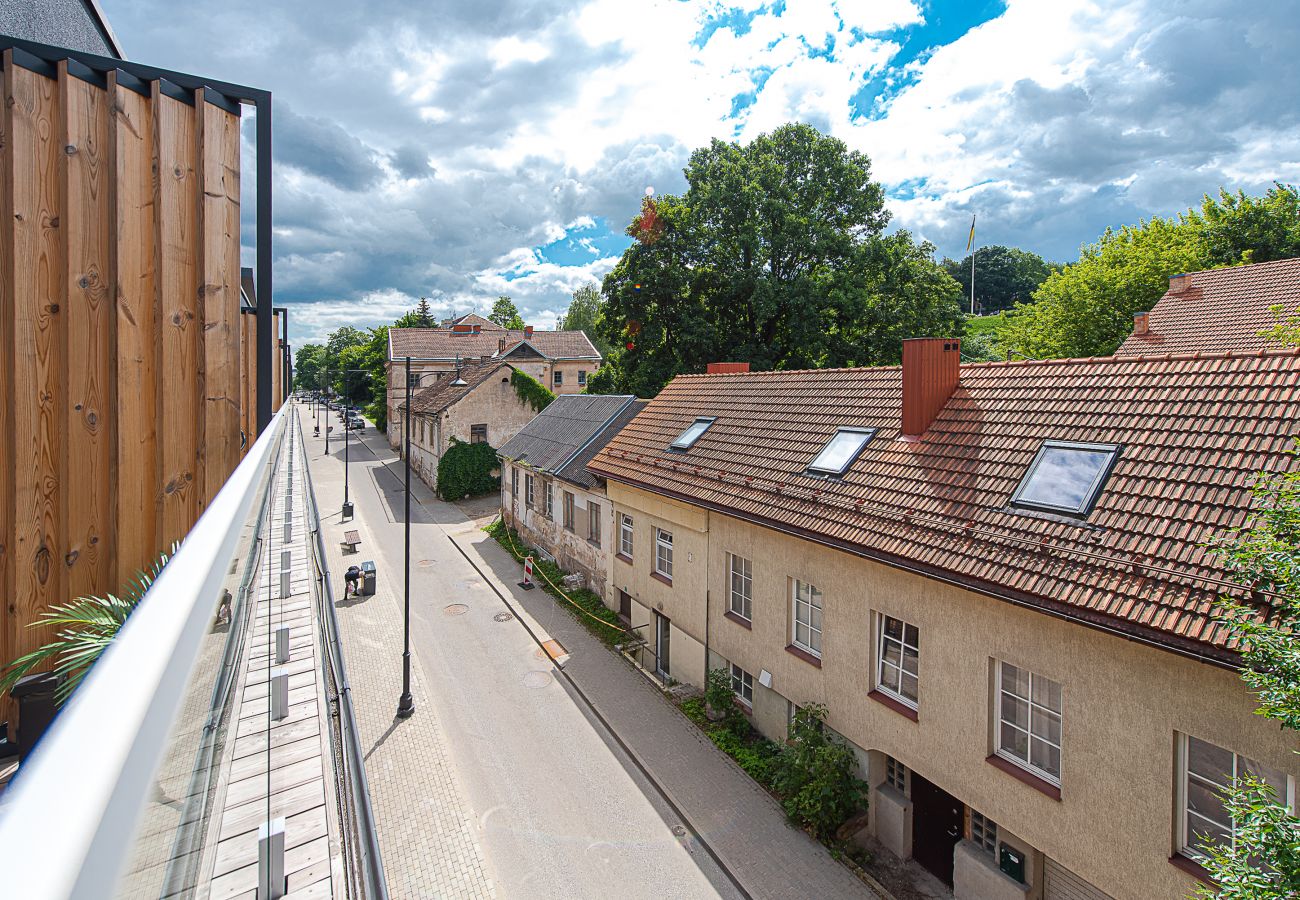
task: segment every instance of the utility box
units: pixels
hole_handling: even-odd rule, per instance
[[[20,678],[10,693],[19,705],[18,728],[17,732],[20,756],[23,760],[30,754],[56,715],[55,693],[61,679],[52,673],[41,673]]]
[[[363,561],[360,566],[362,574],[360,586],[360,593],[364,595],[374,595],[376,588],[376,568],[373,561]]]
[[[1022,852],[1002,844],[999,848],[999,867],[1002,872],[1016,881],[1023,884],[1025,879],[1025,858]]]

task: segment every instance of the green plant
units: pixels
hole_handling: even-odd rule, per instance
[[[706,676],[705,699],[709,710],[721,726],[739,735],[743,735],[748,732],[749,726],[745,716],[736,705],[729,672],[724,668],[710,669]]]
[[[836,829],[850,816],[863,807],[868,785],[856,776],[856,759],[851,749],[844,743],[829,736],[825,726],[826,708],[819,704],[808,704],[797,711],[789,729],[789,739],[775,760],[773,786],[780,796],[787,815],[824,841],[833,839]]]
[[[526,373],[516,369],[511,374],[511,383],[522,402],[530,404],[535,412],[541,412],[555,399],[555,395],[537,380]]]
[[[467,443],[453,437],[449,448],[439,461],[437,473],[437,486],[439,497],[449,501],[458,500],[468,496],[476,496],[500,490],[500,479],[492,474],[499,464],[495,449],[486,443]]]
[[[112,641],[168,561],[169,553],[162,553],[147,571],[137,573],[117,594],[81,597],[64,604],[53,605],[27,627],[56,626],[58,630],[53,640],[13,661],[0,676],[0,695],[9,692],[20,678],[50,666],[50,670],[61,678],[56,690],[56,701],[62,706]],[[170,551],[174,556],[178,543]]]

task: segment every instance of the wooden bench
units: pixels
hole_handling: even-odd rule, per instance
[[[361,542],[358,530],[350,530],[345,532],[341,545],[351,553],[356,553]]]

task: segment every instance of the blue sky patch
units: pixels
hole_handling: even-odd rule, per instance
[[[564,237],[541,247],[536,251],[543,262],[564,266],[581,266],[602,258],[620,256],[633,240],[620,230],[614,230],[604,218],[596,218],[593,225],[571,228]]]

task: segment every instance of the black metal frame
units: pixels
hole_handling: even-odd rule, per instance
[[[257,389],[256,422],[259,435],[271,422],[274,355],[272,246],[272,95],[269,91],[65,48],[48,45],[0,34],[0,51],[12,50],[14,64],[52,78],[57,75],[57,62],[66,61],[69,75],[102,87],[106,86],[108,72],[116,72],[117,83],[127,89],[149,97],[151,81],[159,81],[161,93],[193,106],[196,102],[195,91],[202,89],[204,100],[237,116],[245,103],[253,105],[256,115],[256,311],[258,328],[256,357]]]

